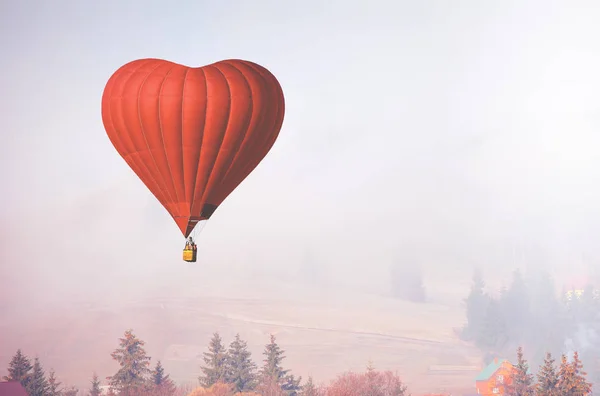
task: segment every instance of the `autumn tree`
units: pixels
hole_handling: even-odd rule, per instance
[[[580,360],[577,352],[574,352],[573,357],[573,361],[569,364],[567,357],[563,353],[561,360],[561,364],[559,370],[559,379],[557,387],[561,396],[581,396],[591,394],[591,384],[586,381],[586,374],[583,370],[583,366]]]
[[[47,395],[50,396],[61,396],[62,392],[60,388],[61,382],[58,381],[55,376],[55,372],[52,368],[49,370],[48,383],[48,391]]]
[[[169,396],[174,395],[177,389],[174,383],[170,378],[169,374],[165,374],[164,369],[162,365],[160,359],[156,365],[152,372],[151,379],[151,387],[154,393],[163,396]]]
[[[227,354],[221,338],[218,332],[215,332],[209,343],[208,352],[203,352],[205,365],[201,367],[203,373],[199,378],[200,383],[207,388],[218,382],[223,382],[226,380],[227,370]]]
[[[288,373],[291,370],[286,370],[282,368],[282,362],[285,358],[284,351],[276,342],[275,336],[271,334],[270,339],[270,343],[266,345],[263,354],[265,356],[263,368],[261,370],[260,375],[262,388],[269,388],[276,385],[282,389],[286,395],[293,396],[297,395],[301,388],[300,386],[301,378],[296,379],[294,375]]]
[[[378,396],[409,396],[408,390],[397,374],[390,371],[379,372],[373,369],[363,373],[359,373],[347,372],[337,377],[324,392],[326,396],[357,396],[361,395]]]
[[[523,355],[522,347],[519,346],[517,350],[517,364],[512,368],[511,382],[505,385],[505,394],[508,396],[533,396],[535,392],[534,380],[533,376],[529,371],[529,366]]]
[[[545,357],[543,365],[540,368],[537,374],[537,378],[538,382],[536,389],[536,396],[560,396],[560,392],[558,388],[559,377],[555,367],[555,360],[549,352],[548,352]]]
[[[151,359],[147,354],[144,347],[145,342],[134,335],[131,328],[124,333],[124,337],[120,339],[120,347],[115,350],[110,356],[119,363],[120,367],[116,374],[108,378],[111,387],[118,391],[120,391],[125,395],[130,395],[142,392],[145,388],[150,372],[149,364]]]
[[[20,382],[23,387],[27,388],[32,368],[31,362],[29,358],[22,353],[21,349],[18,349],[16,353],[12,358],[9,364],[8,371],[8,375],[3,378],[8,381],[16,381]]]
[[[89,396],[100,396],[102,395],[102,391],[100,387],[101,386],[101,382],[97,374],[94,371],[93,376],[91,382],[91,388],[89,392]]]
[[[230,344],[227,357],[226,382],[234,385],[235,392],[247,392],[255,389],[257,385],[256,365],[251,358],[251,353],[247,348],[247,342],[241,339],[238,333]]]
[[[48,382],[46,378],[45,373],[41,364],[37,356],[34,360],[33,370],[32,372],[26,388],[28,392],[29,396],[46,396],[48,392],[49,388]]]

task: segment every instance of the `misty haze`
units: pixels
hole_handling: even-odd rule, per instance
[[[534,395],[587,395],[600,389],[600,243],[600,3],[596,1],[340,1],[165,1],[45,2],[25,1],[0,3],[0,99],[3,124],[0,140],[0,392],[15,384],[34,396],[106,394],[123,395],[229,395],[238,392],[263,395]],[[244,59],[265,67],[277,78],[285,98],[285,115],[276,143],[260,163],[193,234],[197,245],[197,262],[181,261],[185,239],[172,217],[118,153],[108,137],[101,114],[103,92],[111,75],[129,61],[153,57],[194,68],[229,59]],[[144,342],[136,358],[148,366],[127,380],[118,378],[128,359],[112,352],[137,341]],[[237,349],[250,351],[253,369],[242,370],[231,354]],[[284,352],[276,368],[265,364],[279,349]],[[548,379],[552,358],[557,383]]]

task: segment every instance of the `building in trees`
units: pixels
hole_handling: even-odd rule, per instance
[[[491,396],[496,395],[499,393],[503,394],[505,391],[505,386],[511,383],[511,375],[514,370],[514,366],[506,359],[501,359],[495,358],[492,362],[479,373],[475,379],[477,393],[484,396]]]
[[[26,389],[22,386],[20,382],[16,381],[8,381],[4,382],[0,382],[0,396],[28,396]]]

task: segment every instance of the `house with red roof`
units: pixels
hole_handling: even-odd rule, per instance
[[[0,382],[0,396],[28,396],[27,392],[20,382],[16,381],[9,381],[7,382]]]
[[[510,384],[511,380],[511,375],[513,371],[513,365],[506,359],[502,359],[494,358],[493,362],[492,362],[479,373],[475,379],[477,394],[485,396],[490,396],[503,395],[505,392],[505,385]]]

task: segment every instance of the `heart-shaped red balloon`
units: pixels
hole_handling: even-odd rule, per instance
[[[283,122],[285,103],[282,89],[276,78],[264,67],[245,60],[225,60],[195,69],[160,59],[140,59],[126,64],[116,71],[107,82],[102,99],[102,120],[109,138],[117,151],[171,215],[186,238],[199,221],[208,219],[225,199],[253,170],[268,153],[278,136]]]

